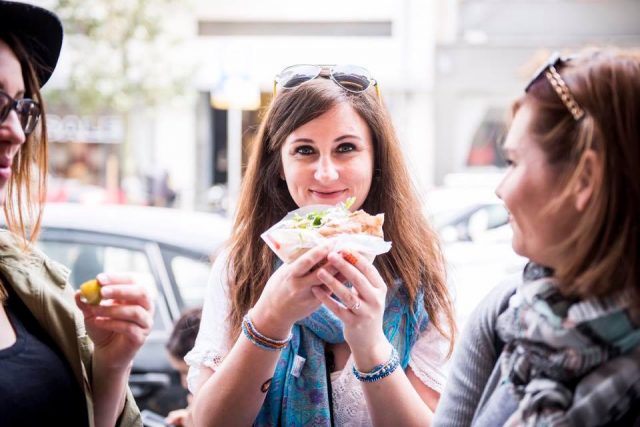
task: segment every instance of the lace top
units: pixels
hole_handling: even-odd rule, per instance
[[[203,367],[216,369],[230,349],[227,340],[227,319],[229,307],[226,264],[227,260],[227,251],[218,256],[212,268],[204,304],[200,329],[194,347],[185,357],[185,361],[190,367],[187,380],[189,388],[193,393]],[[446,356],[448,351],[448,340],[439,333],[430,322],[425,330],[421,334],[411,351],[409,365],[418,378],[426,385],[440,394],[444,388]],[[331,373],[331,379],[333,410],[336,425],[345,426],[371,426],[363,391],[358,381],[352,374],[353,359],[351,356],[343,370]]]

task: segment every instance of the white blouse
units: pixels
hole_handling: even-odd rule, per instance
[[[212,268],[207,289],[199,332],[194,347],[185,357],[186,363],[190,366],[187,380],[189,388],[193,393],[203,366],[215,370],[229,351],[227,336],[227,318],[229,310],[229,301],[226,263],[228,252],[225,251],[218,256]],[[437,331],[430,322],[425,330],[421,334],[411,351],[409,365],[418,378],[426,385],[440,394],[444,387],[449,341]],[[370,426],[371,422],[367,409],[363,391],[358,380],[352,375],[353,357],[351,356],[343,370],[331,373],[333,411],[336,425],[345,426]]]

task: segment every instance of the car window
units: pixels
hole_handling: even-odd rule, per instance
[[[176,255],[171,258],[170,265],[185,308],[200,306],[203,304],[208,278],[210,271],[210,264],[206,261],[179,255]]]
[[[99,273],[104,271],[133,273],[138,282],[146,286],[157,306],[159,302],[157,289],[146,254],[139,250],[104,245],[44,240],[39,240],[38,245],[41,250],[54,260],[68,267],[71,271],[69,278],[71,285],[76,288],[85,281],[94,278]],[[160,314],[160,310],[155,310],[153,330],[164,330],[168,327]]]

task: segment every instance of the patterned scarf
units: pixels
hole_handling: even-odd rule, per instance
[[[331,413],[325,356],[325,343],[335,344],[344,342],[342,322],[329,310],[323,304],[319,309],[306,318],[295,324],[292,331],[293,337],[288,346],[281,352],[267,396],[253,426],[331,426]],[[397,282],[387,295],[383,324],[384,333],[400,355],[403,369],[408,366],[410,352],[420,333],[428,326],[428,315],[424,307],[422,294],[417,296],[413,308],[409,303],[408,295],[405,288]],[[299,367],[300,356],[305,359],[301,369]]]
[[[517,400],[517,408],[504,425],[549,426],[594,426],[603,425],[620,418],[630,409],[634,398],[640,395],[640,326],[632,322],[628,310],[631,299],[628,291],[600,299],[579,300],[562,297],[551,277],[538,277],[521,285],[510,299],[508,309],[497,318],[497,331],[505,346],[500,358],[503,386],[510,387],[512,396]]]

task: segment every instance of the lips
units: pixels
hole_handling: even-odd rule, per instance
[[[341,190],[310,190],[311,193],[315,196],[322,198],[333,198],[339,196],[341,196],[347,190],[343,189],[339,189]]]
[[[10,158],[4,157],[0,157],[0,178],[7,180],[8,180],[11,174],[12,159]]]

